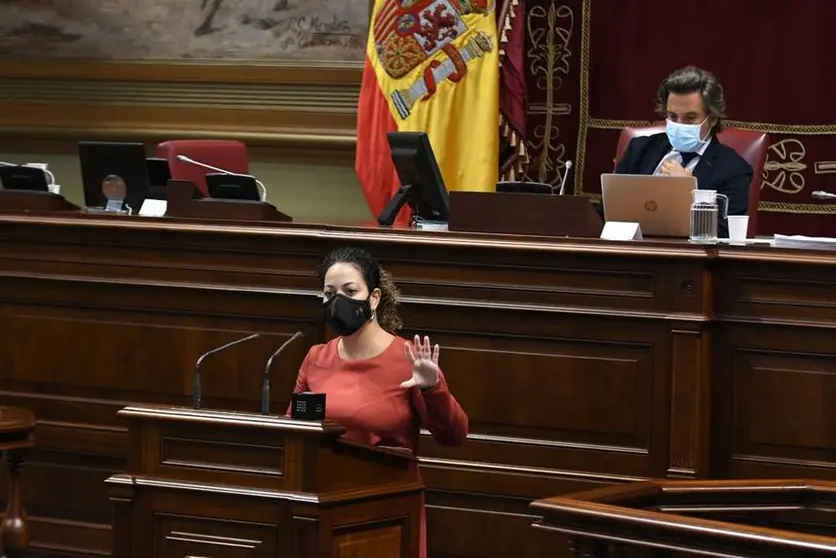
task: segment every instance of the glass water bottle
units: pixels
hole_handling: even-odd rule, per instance
[[[689,241],[699,243],[716,243],[718,239],[718,220],[727,218],[728,206],[728,197],[713,190],[704,190],[694,189],[692,193],[692,203],[690,209],[690,232]]]

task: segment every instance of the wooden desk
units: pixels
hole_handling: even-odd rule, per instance
[[[441,361],[452,389],[471,418],[471,435],[464,448],[440,448],[426,438],[421,447],[423,476],[427,485],[429,545],[434,557],[540,556],[541,535],[530,533],[532,500],[609,484],[651,478],[764,477],[836,478],[836,254],[733,247],[715,249],[674,242],[620,243],[343,228],[304,224],[259,226],[111,217],[29,217],[0,215],[0,403],[31,408],[39,418],[38,445],[27,473],[27,507],[32,517],[32,553],[51,547],[68,556],[91,555],[110,550],[110,514],[104,479],[125,469],[128,430],[115,413],[129,403],[190,404],[191,378],[182,376],[202,351],[258,330],[266,337],[208,359],[203,368],[204,407],[258,411],[262,366],[272,350],[296,331],[304,331],[308,344],[325,339],[315,267],[330,248],[350,243],[369,247],[394,275],[404,295],[405,334],[426,333],[442,346]],[[301,345],[286,353],[273,374],[273,409],[284,410],[306,347]]]

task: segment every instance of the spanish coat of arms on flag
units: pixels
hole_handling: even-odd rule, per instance
[[[448,190],[494,191],[498,175],[499,83],[499,61],[494,0],[377,0],[373,8],[359,105],[356,170],[371,210],[376,217],[400,186],[392,164],[386,133],[392,131],[422,131],[427,133]],[[398,219],[402,224],[408,216],[405,210]]]

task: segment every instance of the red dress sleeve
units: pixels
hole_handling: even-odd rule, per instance
[[[448,388],[444,374],[440,370],[438,383],[431,389],[424,391],[414,388],[412,392],[413,404],[422,421],[423,426],[429,430],[437,443],[447,446],[463,445],[468,432],[469,421],[467,416]]]

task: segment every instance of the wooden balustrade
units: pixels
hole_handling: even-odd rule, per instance
[[[536,501],[531,506],[542,518],[534,523],[535,529],[570,536],[570,548],[578,558],[607,558],[613,556],[631,556],[642,547],[655,550],[657,555],[669,556],[673,553],[719,557],[762,558],[803,558],[836,555],[836,482],[791,480],[747,481],[675,481],[643,482],[594,490]]]
[[[29,527],[26,513],[23,506],[21,492],[21,478],[24,460],[24,450],[34,445],[34,434],[35,420],[31,410],[9,407],[0,407],[0,449],[3,453],[9,472],[9,487],[6,499],[6,507],[0,527],[0,543],[2,543],[2,555],[7,558],[16,558],[24,555],[29,543]]]

